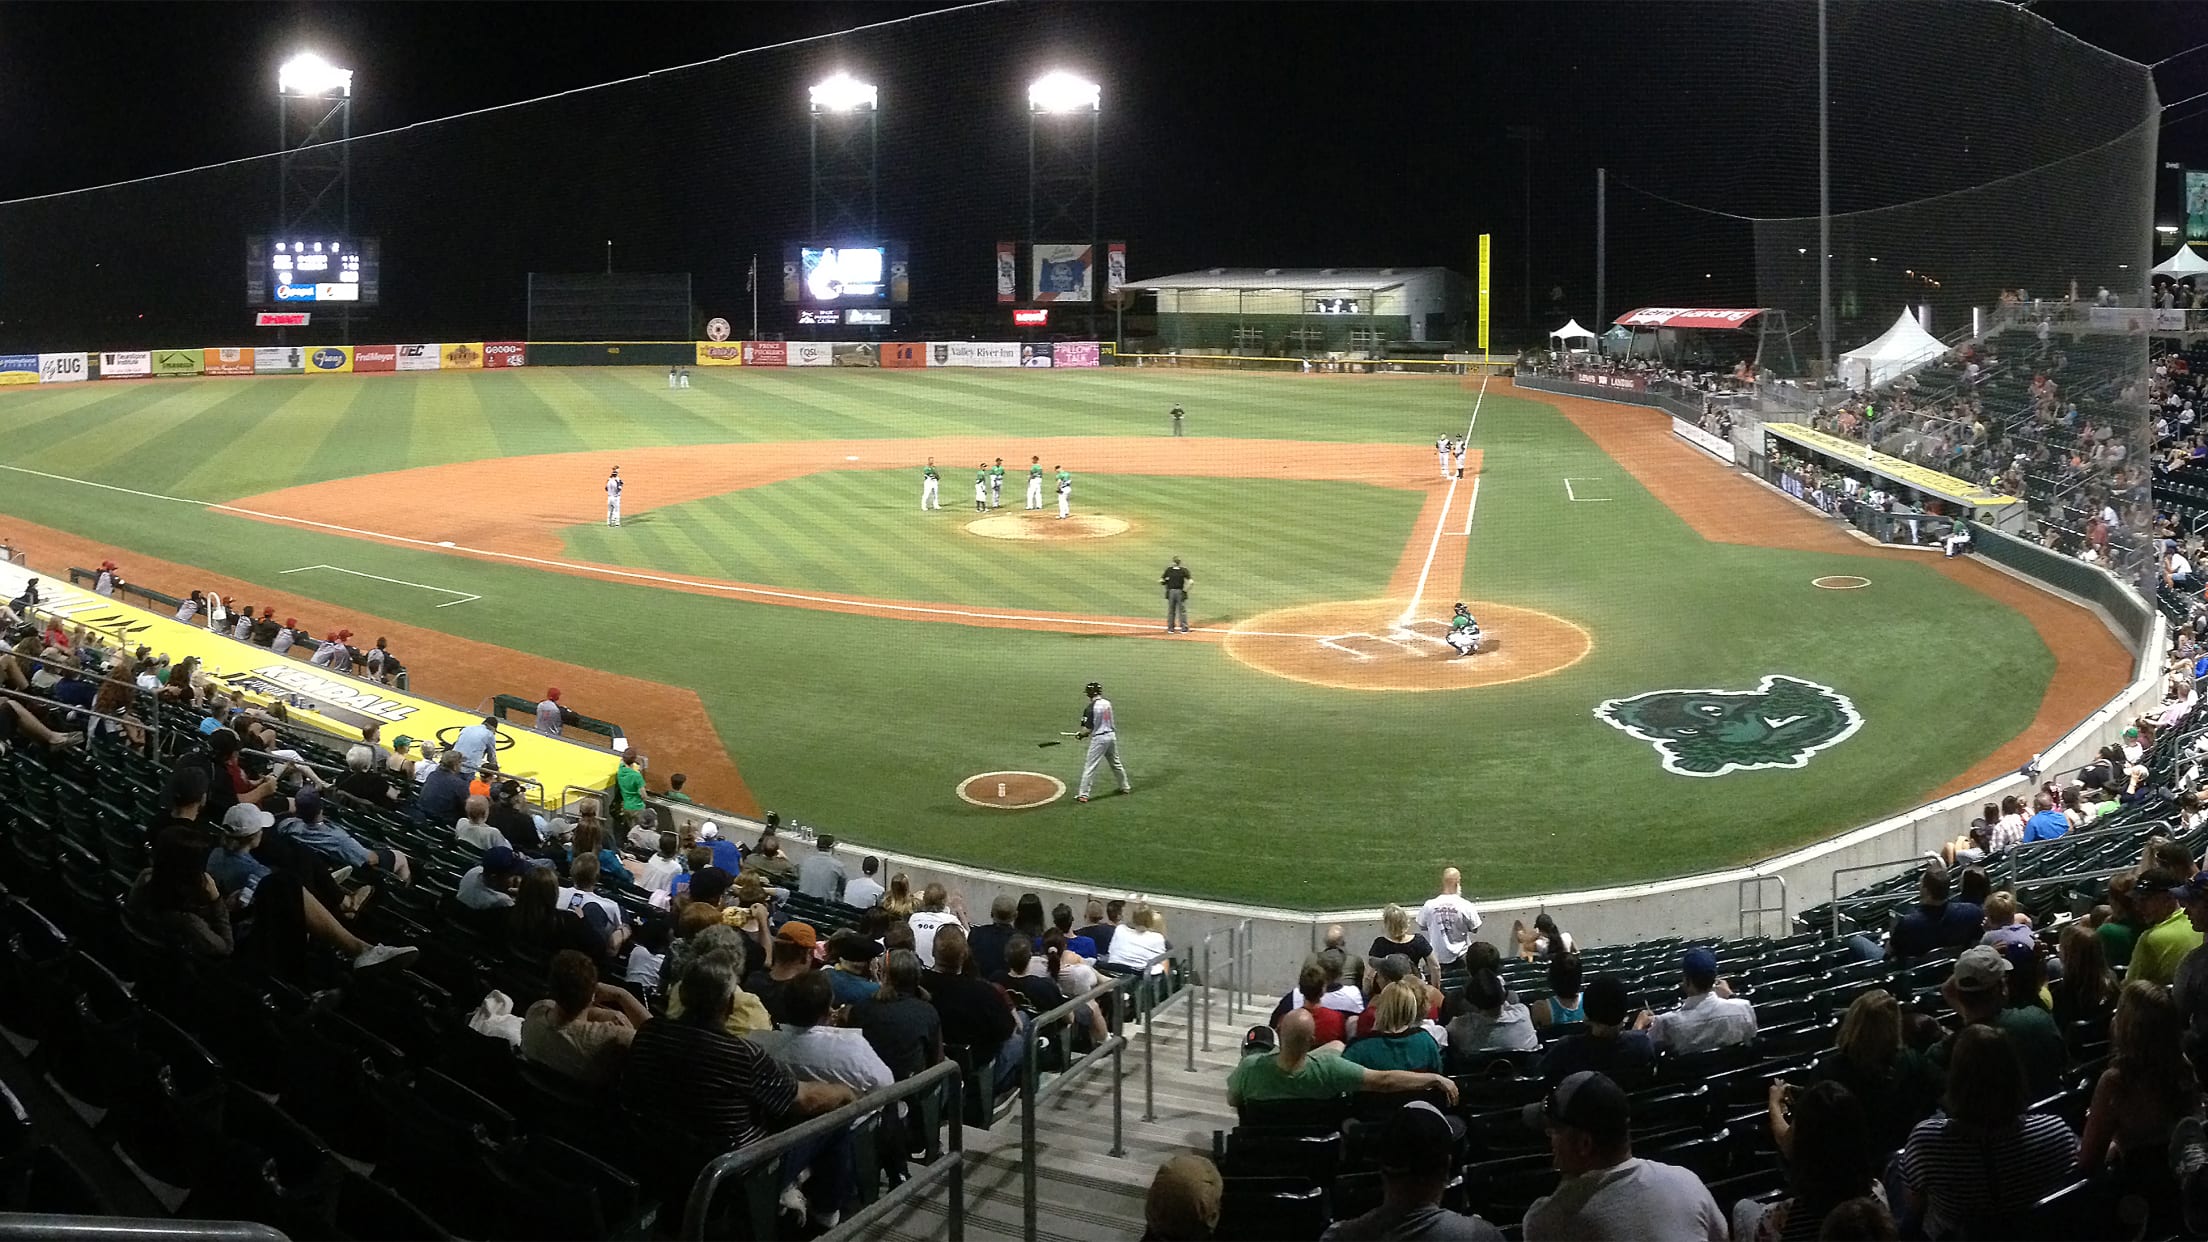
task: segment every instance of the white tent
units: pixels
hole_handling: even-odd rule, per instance
[[[1922,328],[1913,315],[1905,309],[1891,328],[1876,339],[1841,355],[1838,375],[1849,388],[1868,390],[1885,384],[1914,368],[1937,359],[1946,352],[1946,346]]]
[[[1548,336],[1553,339],[1562,339],[1568,341],[1575,339],[1597,339],[1597,334],[1579,325],[1575,317],[1561,328],[1551,332]]]
[[[2152,274],[2178,277],[2193,276],[2208,272],[2208,259],[2204,259],[2190,244],[2184,244],[2169,258],[2151,269]]]

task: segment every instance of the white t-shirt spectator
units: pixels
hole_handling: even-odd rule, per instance
[[[1676,1054],[1688,1054],[1745,1043],[1755,1036],[1757,1028],[1752,1005],[1745,999],[1719,996],[1712,991],[1686,997],[1678,1009],[1655,1016],[1650,1034],[1659,1046]]]
[[[1458,894],[1441,894],[1432,898],[1421,907],[1417,921],[1421,932],[1427,936],[1438,964],[1446,966],[1458,960],[1467,951],[1483,921],[1475,906]]]
[[[644,944],[637,944],[632,947],[626,963],[626,978],[629,982],[648,988],[657,986],[665,955],[652,953]]]
[[[679,857],[663,857],[656,855],[635,867],[635,882],[638,887],[649,893],[668,891],[673,878],[683,871],[683,860]]]
[[[560,908],[572,911],[580,915],[589,905],[595,905],[604,913],[612,927],[620,927],[622,923],[622,913],[618,904],[609,898],[564,885],[559,891],[558,900]]]
[[[1528,1242],[1556,1239],[1582,1240],[1705,1239],[1709,1242],[1727,1242],[1730,1226],[1702,1181],[1687,1169],[1638,1158],[1631,1158],[1609,1168],[1560,1179],[1556,1192],[1533,1203],[1523,1219],[1523,1237]]]
[[[477,823],[463,817],[455,823],[454,832],[457,839],[473,848],[486,850],[509,844],[503,835],[486,823]]]
[[[909,923],[915,938],[915,951],[924,967],[931,970],[934,966],[934,939],[943,926],[963,926],[955,915],[946,910],[933,911],[916,911],[909,916]]]
[[[1114,932],[1106,959],[1108,964],[1134,969],[1141,968],[1168,949],[1166,938],[1161,933],[1124,925]],[[1162,973],[1169,963],[1160,962],[1151,973]]]
[[[844,904],[864,910],[877,905],[884,893],[884,887],[871,876],[862,875],[850,880],[846,885],[843,896]]]
[[[799,1081],[843,1084],[860,1094],[889,1087],[894,1081],[893,1074],[858,1029],[818,1025],[809,1027],[785,1026],[747,1036],[752,1042],[784,1066]]]

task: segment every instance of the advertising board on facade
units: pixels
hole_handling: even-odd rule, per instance
[[[319,346],[308,350],[305,356],[306,371],[310,374],[326,374],[349,373],[354,369],[354,352],[351,346]]]
[[[526,365],[526,345],[522,342],[487,342],[483,347],[484,354],[483,365],[484,369],[510,369]]]
[[[297,346],[259,346],[254,349],[253,368],[255,374],[294,374],[303,372],[305,347]]]
[[[741,343],[741,365],[778,367],[788,365],[786,342],[774,341],[760,341]]]
[[[948,366],[965,367],[1015,367],[1021,365],[1020,346],[1013,342],[966,342],[955,341],[929,343],[928,365],[932,367]]]
[[[219,347],[204,349],[202,371],[205,375],[229,377],[249,376],[254,373],[254,349],[250,347]]]
[[[39,379],[41,383],[62,383],[83,382],[91,378],[87,355],[82,353],[40,354]]]
[[[153,374],[152,351],[114,351],[97,355],[100,378],[126,378],[145,377]]]
[[[390,345],[358,345],[351,348],[354,373],[394,372],[398,369],[398,347]]]
[[[437,344],[403,344],[395,347],[395,369],[399,371],[427,371],[440,369],[440,350]]]

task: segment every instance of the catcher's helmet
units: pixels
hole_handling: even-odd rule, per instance
[[[1468,613],[1468,608],[1466,604],[1462,602],[1457,602],[1454,607],[1454,612],[1462,614]]]
[[[1091,681],[1084,688],[1085,692],[1091,694],[1101,694],[1101,685],[1099,682]]]

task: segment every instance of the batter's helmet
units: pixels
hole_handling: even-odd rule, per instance
[[[1101,694],[1101,683],[1093,681],[1086,684],[1084,688],[1085,692],[1091,694]]]

